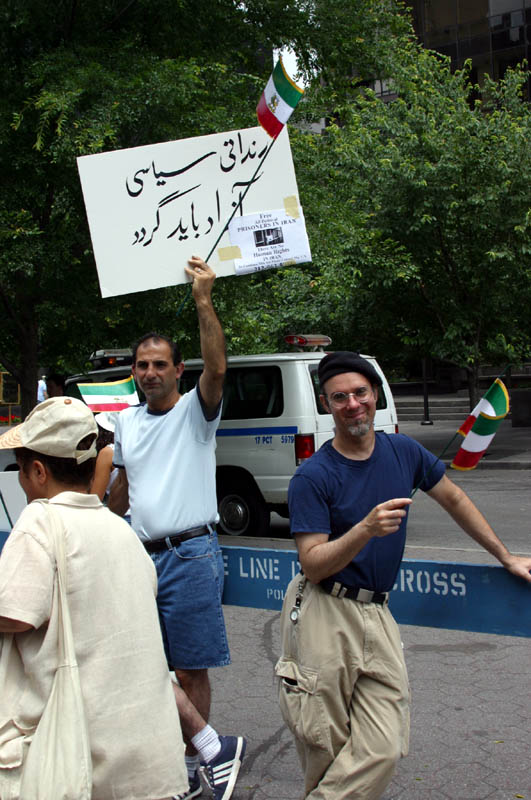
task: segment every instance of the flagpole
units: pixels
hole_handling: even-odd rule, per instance
[[[242,203],[250,187],[254,182],[258,173],[262,167],[276,140],[274,137],[272,141],[268,146],[266,151],[244,191],[229,218],[222,229],[216,241],[212,247],[205,261],[208,262],[229,225],[236,213],[236,212],[240,206],[243,212]]]
[[[424,480],[428,478],[438,461],[441,461],[448,449],[455,439],[459,434],[459,428],[454,434],[450,440],[446,445],[441,453],[437,458],[428,471],[417,485],[412,491],[409,498],[413,498],[415,494]],[[493,381],[491,385],[503,377],[511,365],[510,361],[504,369]]]
[[[248,183],[243,193],[236,204],[230,216],[224,225],[209,253],[205,260],[207,263],[211,257],[239,208],[243,209],[242,203],[249,189],[254,182],[257,176],[272,148],[275,142],[277,137],[275,137],[268,146],[266,151],[259,163],[252,177]],[[187,292],[176,313],[178,317],[189,298],[191,291],[191,283],[188,287]]]
[[[424,480],[428,478],[438,461],[441,461],[446,452],[455,439],[459,435],[459,431],[456,431],[452,437],[446,445],[441,453],[425,475],[423,475],[422,479],[412,491],[409,498],[412,498],[420,487]]]

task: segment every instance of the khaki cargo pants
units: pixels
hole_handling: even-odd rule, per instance
[[[294,735],[305,778],[305,796],[314,800],[378,800],[391,780],[398,758],[407,755],[409,739],[409,686],[398,627],[387,606],[332,597],[306,580],[298,621],[295,625],[289,617],[302,576],[298,575],[288,585],[281,617],[282,654],[275,668],[279,683],[279,703],[284,720]]]

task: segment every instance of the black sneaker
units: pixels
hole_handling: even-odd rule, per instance
[[[234,789],[240,768],[245,754],[246,742],[243,737],[227,736],[220,736],[221,749],[217,756],[209,762],[201,762],[202,774],[213,793],[214,800],[229,800]]]
[[[198,796],[202,793],[202,786],[200,778],[199,772],[200,771],[196,770],[193,777],[189,782],[189,787],[188,791],[177,796],[174,796],[172,800],[190,800]]]

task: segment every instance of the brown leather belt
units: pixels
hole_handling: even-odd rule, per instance
[[[143,542],[145,549],[150,553],[162,551],[173,547],[177,547],[184,541],[197,537],[210,534],[211,530],[215,530],[214,526],[203,525],[198,527],[192,528],[171,536],[156,540]]]

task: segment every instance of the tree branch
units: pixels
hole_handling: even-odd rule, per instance
[[[116,15],[110,23],[106,27],[107,30],[114,28],[123,15],[127,13],[127,12],[138,0],[130,0]]]

